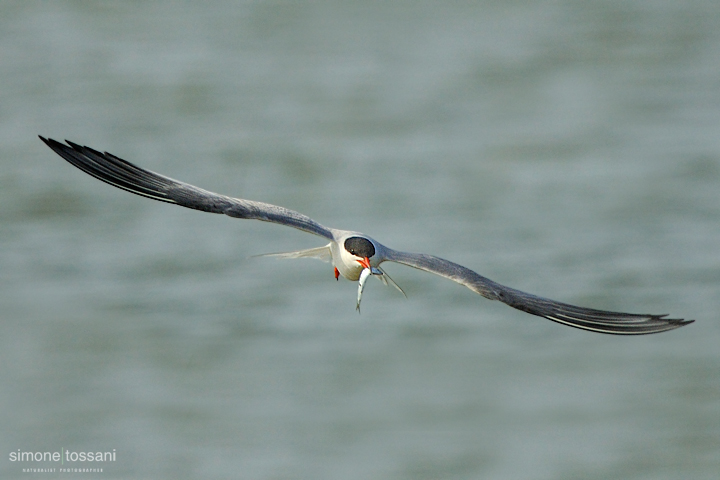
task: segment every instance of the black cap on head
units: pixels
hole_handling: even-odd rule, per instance
[[[359,237],[350,237],[345,240],[344,244],[344,248],[350,253],[356,256],[363,258],[371,258],[375,253],[375,248],[371,241],[365,238]]]

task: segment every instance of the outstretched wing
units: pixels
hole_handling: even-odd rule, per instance
[[[586,330],[610,334],[633,335],[657,333],[677,328],[693,322],[695,320],[669,319],[664,315],[638,314],[604,311],[575,306],[540,297],[507,287],[488,279],[465,267],[435,256],[402,252],[387,249],[386,260],[403,264],[439,275],[452,280],[491,300],[498,300],[514,308],[563,324]]]
[[[229,197],[211,192],[138,167],[107,152],[102,153],[91,148],[78,145],[66,140],[67,145],[40,136],[41,140],[59,155],[77,168],[102,181],[129,192],[149,198],[207,212],[225,214],[234,218],[253,219],[280,224],[292,227],[330,239],[334,239],[331,231],[303,214],[281,207],[261,202]]]

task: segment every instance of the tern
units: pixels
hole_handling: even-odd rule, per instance
[[[66,140],[66,144],[39,136],[43,142],[65,160],[86,173],[113,186],[144,197],[206,212],[221,214],[240,219],[253,219],[292,227],[324,238],[329,243],[320,247],[271,255],[287,258],[315,258],[332,263],[336,280],[341,276],[351,281],[358,281],[358,312],[365,281],[372,275],[402,291],[380,266],[384,262],[395,262],[447,278],[490,300],[497,300],[521,311],[576,328],[602,333],[624,335],[652,334],[675,329],[693,322],[689,320],[668,318],[664,315],[624,313],[586,308],[559,302],[520,291],[492,281],[463,266],[432,255],[405,252],[392,249],[363,233],[325,227],[307,216],[286,208],[266,203],[217,194],[139,167],[108,152],[101,152]]]

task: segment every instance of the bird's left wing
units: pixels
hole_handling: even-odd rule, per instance
[[[575,306],[540,297],[504,286],[482,276],[463,266],[435,256],[403,252],[387,249],[386,260],[403,264],[448,278],[491,300],[498,300],[516,309],[563,324],[586,330],[610,334],[633,335],[657,333],[677,328],[693,322],[695,320],[674,319],[666,318],[666,315],[638,314],[604,311]]]
[[[321,225],[305,215],[286,208],[265,203],[220,195],[139,167],[107,152],[103,153],[88,147],[78,145],[66,140],[67,145],[39,136],[42,141],[64,159],[86,173],[106,183],[138,195],[157,200],[211,213],[221,213],[235,218],[260,220],[289,226],[333,240],[333,235],[330,229]]]

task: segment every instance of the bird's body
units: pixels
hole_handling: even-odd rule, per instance
[[[269,254],[286,258],[300,258],[309,257],[331,262],[335,269],[336,278],[340,275],[351,281],[359,281],[357,309],[365,280],[372,275],[402,291],[380,266],[384,262],[396,262],[448,278],[491,300],[498,300],[514,308],[563,324],[596,332],[626,335],[656,333],[677,328],[694,320],[670,319],[663,315],[620,313],[584,308],[540,297],[507,287],[486,278],[463,266],[435,256],[398,251],[390,248],[362,233],[325,227],[307,216],[289,209],[261,202],[229,197],[211,192],[138,167],[109,153],[104,153],[66,141],[67,145],[54,140],[39,137],[52,149],[71,164],[102,181],[132,193],[157,200],[207,212],[224,214],[234,218],[253,219],[290,226],[325,238],[328,243],[320,247],[292,252]]]

